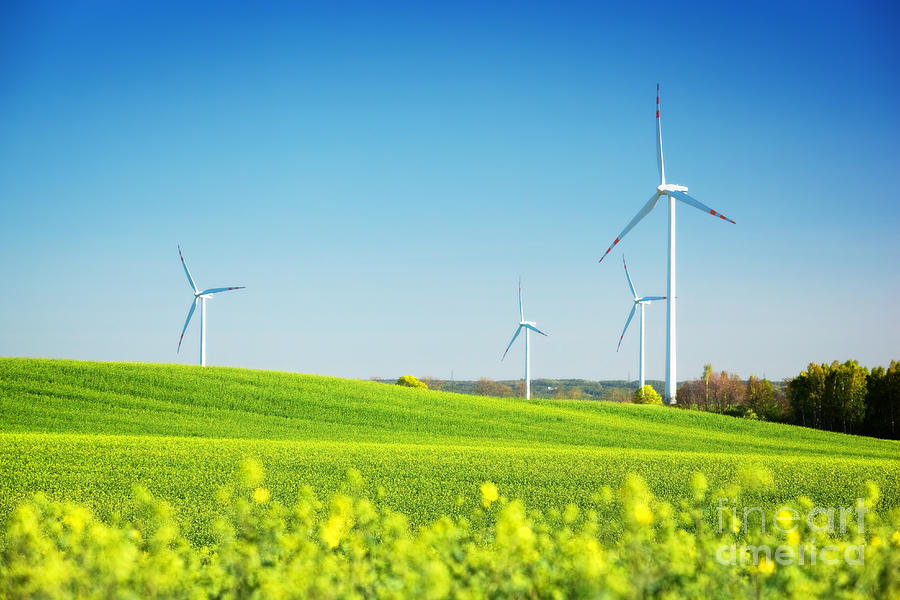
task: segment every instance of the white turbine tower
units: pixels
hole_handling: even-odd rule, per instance
[[[665,387],[666,403],[676,404],[676,353],[675,300],[676,296],[675,265],[675,200],[678,200],[709,214],[730,222],[735,222],[693,198],[687,194],[688,188],[684,186],[666,183],[662,148],[659,103],[659,86],[658,84],[656,103],[657,157],[660,182],[651,198],[621,232],[601,258],[600,263],[631,229],[653,209],[661,197],[667,197],[669,218],[668,237],[667,312],[666,373],[666,382]]]
[[[633,283],[627,270],[627,265],[623,254],[623,265],[625,269],[626,278],[633,297],[633,304],[617,346],[617,353],[621,345],[622,340],[634,316],[637,307],[640,307],[640,335],[639,358],[639,389],[643,389],[645,382],[645,374],[644,331],[644,307],[653,301],[658,300],[665,300],[666,296],[652,296],[638,297]]]
[[[530,321],[525,321],[522,298],[521,277],[519,280],[519,292],[520,322],[500,361],[502,361],[505,357],[513,343],[524,327],[525,331],[525,398],[530,400],[530,383],[531,379],[530,372],[530,330],[542,335],[547,336],[548,335],[536,328],[536,322]]]
[[[185,262],[179,245],[178,247],[179,256],[190,285],[194,294],[194,298],[190,307],[185,324],[178,343],[178,352],[180,352],[180,348],[183,338],[185,332],[196,308],[198,303],[200,304],[200,365],[206,367],[206,301],[217,293],[245,288],[245,286],[237,286],[207,289],[202,291],[197,288]]]

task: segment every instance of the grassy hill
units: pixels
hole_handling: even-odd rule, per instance
[[[193,539],[204,539],[208,519],[216,507],[215,490],[231,479],[243,456],[257,457],[266,467],[268,484],[279,498],[295,498],[306,484],[324,496],[339,488],[350,467],[361,471],[372,494],[383,504],[426,522],[442,514],[466,514],[481,482],[492,479],[506,493],[536,508],[563,507],[570,502],[586,505],[602,486],[618,486],[629,471],[642,474],[657,495],[674,500],[689,494],[690,473],[701,470],[715,488],[739,476],[748,467],[762,466],[773,472],[774,486],[760,488],[745,501],[771,507],[802,494],[825,506],[851,506],[863,492],[866,479],[879,484],[886,507],[900,506],[900,443],[662,407],[593,402],[479,397],[404,388],[373,382],[230,368],[0,358],[0,512],[0,526],[14,506],[36,491],[89,504],[101,515],[114,516],[135,483],[170,501]]]

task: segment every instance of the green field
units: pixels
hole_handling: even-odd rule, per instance
[[[502,493],[539,509],[590,504],[592,496],[605,485],[617,488],[629,471],[643,475],[655,495],[673,501],[688,495],[691,472],[704,472],[713,488],[737,477],[745,467],[763,466],[773,473],[775,486],[752,492],[745,502],[772,507],[804,494],[820,505],[849,506],[864,493],[866,479],[881,487],[883,508],[900,507],[900,443],[662,407],[577,401],[503,399],[417,390],[373,382],[230,368],[0,358],[0,527],[14,506],[41,490],[52,499],[74,500],[91,506],[102,518],[116,514],[136,483],[171,503],[191,539],[205,541],[218,487],[232,481],[242,457],[255,457],[265,466],[267,483],[275,496],[289,502],[308,484],[324,497],[340,487],[349,468],[361,470],[370,494],[384,506],[404,512],[416,523],[427,523],[442,515],[466,514],[477,500],[478,485],[487,480],[496,481]]]

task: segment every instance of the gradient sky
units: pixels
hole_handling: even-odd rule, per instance
[[[678,205],[678,379],[694,378],[708,361],[717,369],[778,379],[795,374],[808,363],[856,358],[868,367],[900,358],[900,206],[892,186],[900,179],[900,48],[897,3],[745,3],[585,4],[287,3],[38,2],[2,3],[0,20],[0,355],[191,363],[198,361],[199,319],[192,322],[179,355],[175,347],[192,297],[176,254],[180,243],[198,286],[247,285],[209,301],[208,363],[368,378],[415,374],[462,379],[522,377],[522,346],[499,362],[517,322],[516,280],[523,277],[526,314],[551,336],[533,341],[534,377],[637,378],[638,330],[634,322],[618,354],[615,346],[631,304],[620,260],[624,251],[639,294],[665,295],[666,210],[659,206],[599,265],[597,260],[658,185],[655,155],[654,91],[660,81],[667,180],[689,186],[692,195],[737,221],[736,226]],[[647,309],[647,377],[664,377],[665,305]]]

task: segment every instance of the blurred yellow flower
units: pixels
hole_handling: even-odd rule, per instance
[[[267,502],[270,498],[270,491],[265,488],[259,487],[254,490],[252,496],[253,500],[258,504],[263,504]]]
[[[795,511],[784,508],[777,512],[776,517],[776,521],[781,530],[785,531],[789,531],[797,528],[796,522],[798,519],[796,511]]]
[[[756,569],[761,573],[765,575],[769,575],[773,573],[775,568],[775,564],[770,560],[767,557],[763,556],[760,561]]]
[[[493,502],[497,501],[499,497],[499,492],[497,486],[491,482],[484,482],[480,488],[482,499],[482,503],[485,508],[489,508]]]
[[[75,507],[63,517],[63,522],[70,527],[73,532],[80,533],[83,529],[85,524],[90,518],[90,514],[84,507]]]
[[[262,483],[264,476],[264,472],[260,463],[256,459],[245,458],[241,464],[240,475],[242,483],[248,487],[254,487]]]
[[[341,540],[345,521],[344,519],[338,516],[332,516],[327,523],[322,529],[321,534],[321,539],[325,541],[329,548],[334,548],[338,546]]]
[[[642,525],[649,525],[653,519],[653,513],[645,503],[639,503],[634,506],[633,512],[636,522]]]

